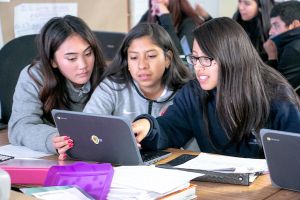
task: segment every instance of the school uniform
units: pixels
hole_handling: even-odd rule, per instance
[[[163,117],[154,118],[148,115],[139,116],[137,119],[143,118],[147,118],[150,120],[151,128],[147,137],[141,142],[142,148],[149,149],[163,149],[171,147],[178,148],[182,146],[191,138],[195,137],[202,152],[216,153],[215,147],[220,147],[217,152],[226,155],[252,158],[263,157],[262,147],[253,133],[247,141],[242,142],[239,146],[235,144],[230,145],[227,149],[221,149],[230,141],[221,125],[216,110],[216,90],[209,91],[209,97],[207,106],[208,120],[208,125],[210,133],[210,136],[206,133],[203,126],[204,122],[203,116],[202,103],[200,96],[204,91],[200,89],[200,86],[197,80],[192,80],[183,87],[176,95],[173,102],[173,105],[169,107],[167,111]],[[295,132],[300,133],[300,115],[299,108],[290,102],[273,99],[270,110],[269,122],[264,128]],[[209,139],[209,136],[214,142],[213,145]]]

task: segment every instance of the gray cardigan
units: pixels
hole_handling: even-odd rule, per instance
[[[26,146],[34,150],[50,153],[56,153],[52,143],[52,138],[58,134],[54,125],[42,117],[43,116],[42,103],[39,97],[40,88],[28,74],[28,66],[21,71],[15,90],[13,98],[13,103],[11,116],[8,125],[8,132],[9,142],[14,145],[19,145]],[[73,87],[72,83],[68,82],[67,86],[70,97],[72,101],[69,101],[70,109],[76,111],[83,111],[84,103],[90,90],[90,83],[87,84],[80,90]],[[39,65],[36,65],[30,69],[34,77],[38,79],[40,83],[44,84],[44,79],[41,73]]]

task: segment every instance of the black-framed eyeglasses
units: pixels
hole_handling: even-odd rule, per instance
[[[212,60],[214,60],[213,58],[206,56],[195,56],[191,54],[189,55],[187,55],[186,58],[187,62],[190,64],[195,66],[197,63],[198,60],[200,64],[204,67],[210,67],[212,64]]]

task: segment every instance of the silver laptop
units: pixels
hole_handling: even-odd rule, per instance
[[[171,153],[164,151],[140,151],[137,145],[135,137],[129,124],[122,118],[114,116],[103,116],[79,112],[60,110],[52,110],[52,115],[59,133],[61,135],[69,136],[73,141],[74,145],[71,149],[67,151],[67,155],[73,159],[91,161],[112,163],[116,165],[149,165],[158,161],[170,155]]]
[[[260,132],[262,144],[263,144],[264,151],[268,166],[272,183],[276,187],[282,188],[286,189],[300,192],[300,157],[299,159],[300,151],[300,133],[295,133],[273,130],[266,129],[262,129]]]

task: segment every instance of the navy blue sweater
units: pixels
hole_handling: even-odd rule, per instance
[[[204,91],[201,90],[198,82],[195,80],[188,83],[179,91],[175,97],[173,105],[169,107],[164,116],[156,118],[156,119],[148,115],[144,115],[137,118],[148,118],[151,123],[151,129],[147,137],[141,143],[143,148],[148,149],[163,149],[171,147],[180,148],[191,138],[195,137],[202,152],[214,153],[218,153],[226,155],[244,157],[255,158],[264,157],[261,145],[259,145],[254,134],[247,140],[238,145],[234,144],[225,149],[223,147],[229,143],[229,139],[221,125],[216,112],[216,91],[210,91],[211,98],[209,98],[207,110],[208,114],[208,125],[212,141],[214,141],[214,146],[211,142],[208,135],[203,127],[204,119],[203,121],[202,101],[199,94]],[[281,130],[300,133],[300,112],[297,106],[287,101],[283,101],[275,100],[271,105],[270,117],[269,122],[265,127],[270,129]]]

